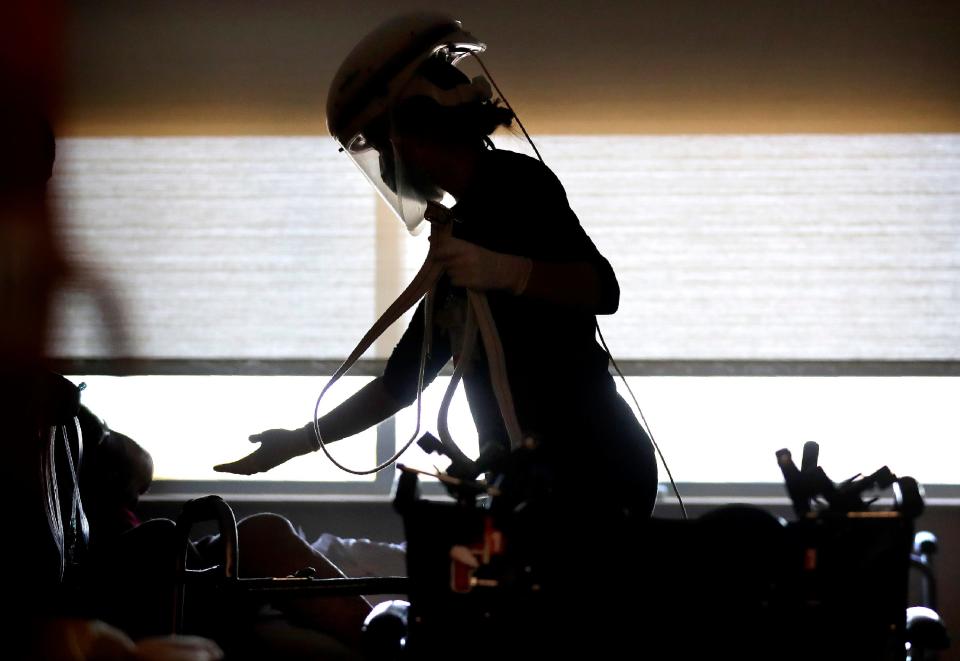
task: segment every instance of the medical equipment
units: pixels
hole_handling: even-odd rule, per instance
[[[896,510],[911,518],[917,518],[923,511],[923,500],[921,490],[915,479],[907,476],[897,477],[885,465],[867,477],[859,474],[839,484],[834,484],[818,464],[819,454],[819,445],[813,441],[804,444],[801,468],[797,468],[788,449],[782,449],[775,453],[796,515],[802,517],[819,510],[837,513],[865,512],[879,497],[863,500],[863,494],[892,487]]]
[[[453,504],[418,497],[418,472],[404,469],[393,505],[403,517],[408,546],[409,603],[393,602],[368,618],[368,632],[388,632],[395,638],[378,644],[393,659],[446,658],[454,649],[456,658],[479,659],[508,650],[511,658],[588,649],[598,655],[621,654],[624,649],[649,658],[830,659],[887,659],[922,658],[920,649],[944,649],[948,642],[931,594],[920,599],[925,606],[908,608],[907,576],[911,566],[920,567],[933,583],[929,559],[937,544],[930,533],[914,533],[914,523],[924,506],[916,481],[884,470],[834,486],[830,502],[818,496],[809,509],[790,522],[758,507],[726,504],[690,521],[655,518],[596,528],[609,534],[597,537],[564,522],[562,506],[550,539],[531,529],[535,508],[547,502],[531,491],[521,502],[487,503],[482,483],[446,483],[455,495]],[[817,464],[818,446],[805,446],[806,463],[796,474],[826,475]],[[883,484],[894,489],[892,505],[863,496]],[[794,494],[808,494],[788,467],[786,481]],[[782,450],[777,457],[779,466],[790,466]],[[817,494],[829,487],[815,479]]]

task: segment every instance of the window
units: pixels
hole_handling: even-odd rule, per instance
[[[842,136],[548,136],[537,139],[545,158],[564,184],[582,223],[617,270],[624,294],[619,314],[600,320],[610,347],[628,373],[675,475],[679,481],[779,482],[772,451],[819,439],[825,468],[838,479],[885,464],[927,482],[958,482],[947,470],[960,427],[945,413],[957,398],[960,352],[960,136],[949,134]],[[67,295],[53,351],[66,359],[65,369],[92,383],[86,401],[124,389],[167,423],[202,400],[212,419],[238,425],[228,435],[241,453],[245,435],[262,428],[306,423],[324,379],[297,376],[329,374],[419,265],[425,242],[406,238],[398,223],[386,217],[362,178],[325,138],[92,138],[60,141],[55,177],[67,251],[109,283],[121,302],[132,367],[119,368],[103,344],[104,324],[82,280]],[[334,389],[342,397],[376,372],[393,344],[388,338],[368,353],[355,378]],[[355,444],[357,465],[365,465],[385,449],[374,434]],[[341,479],[310,463],[310,469],[290,467],[285,479]],[[380,438],[404,440],[414,426],[407,411]],[[230,458],[190,443],[188,452],[204,467]],[[424,417],[434,419],[442,387],[436,383],[428,394]],[[99,412],[122,431],[112,395]],[[455,422],[455,437],[469,438],[465,407]],[[168,477],[208,479],[190,468],[170,469]],[[145,375],[110,380],[117,368]],[[278,402],[260,410],[254,403],[270,396]]]
[[[147,449],[154,458],[156,479],[207,481],[238,478],[212,471],[212,466],[239,458],[257,447],[246,442],[250,434],[273,428],[298,428],[307,422],[323,380],[309,377],[194,376],[142,376],[116,377],[88,375],[71,378],[75,382],[85,382],[88,386],[81,395],[84,403],[104,419],[111,428],[131,436]],[[263,481],[340,481],[345,477],[319,453],[295,459],[272,471],[244,479]],[[331,452],[345,465],[361,469],[375,466],[377,443],[376,430],[369,430],[354,437],[350,442],[331,445]],[[369,381],[370,377],[347,377],[323,399],[328,409]],[[372,477],[354,479],[372,482]]]

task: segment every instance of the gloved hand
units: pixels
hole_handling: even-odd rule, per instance
[[[260,447],[242,459],[232,462],[214,466],[214,471],[246,475],[267,471],[295,457],[307,454],[314,450],[312,439],[314,434],[312,424],[296,430],[272,429],[249,436],[250,443],[260,443]]]
[[[491,251],[476,244],[455,238],[446,233],[435,233],[430,236],[431,247],[433,258],[444,266],[453,285],[481,291],[499,289],[508,290],[517,295],[523,293],[529,279],[533,264],[529,258]]]

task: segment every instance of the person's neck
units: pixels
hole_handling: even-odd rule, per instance
[[[437,160],[435,176],[440,187],[458,200],[469,191],[476,175],[483,149],[467,146],[460,146],[444,150]]]

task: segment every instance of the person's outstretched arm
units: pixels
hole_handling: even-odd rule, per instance
[[[389,418],[403,407],[384,386],[382,377],[378,377],[317,421],[325,443],[333,442],[356,434]],[[214,466],[215,471],[247,475],[267,471],[297,456],[308,454],[316,449],[314,429],[312,422],[296,430],[273,429],[249,436],[250,443],[261,443],[258,448],[240,460]]]

